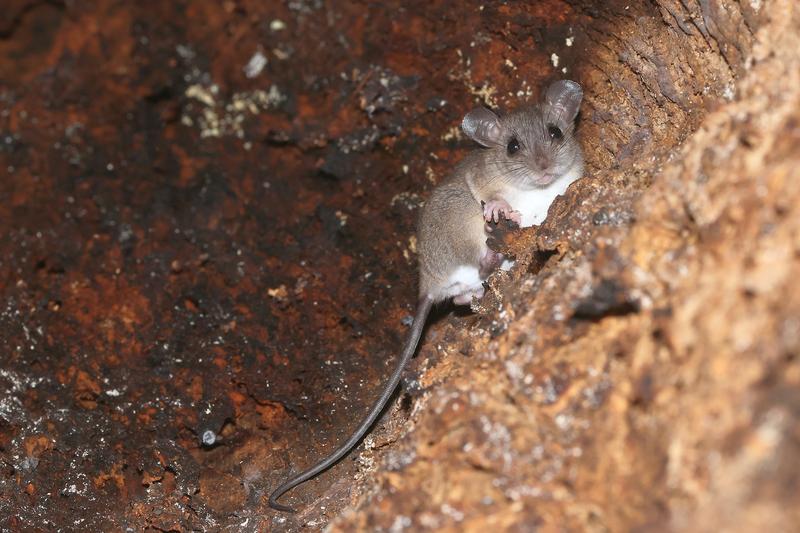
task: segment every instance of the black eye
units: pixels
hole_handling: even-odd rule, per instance
[[[559,140],[563,138],[563,132],[556,126],[552,124],[547,125],[548,132],[552,140]]]
[[[509,155],[513,155],[517,153],[518,152],[520,148],[520,144],[517,138],[516,137],[512,137],[509,141],[507,145],[507,151]]]

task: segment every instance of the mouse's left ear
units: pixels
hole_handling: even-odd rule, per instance
[[[566,125],[572,123],[577,115],[583,94],[581,86],[576,82],[569,80],[560,80],[551,84],[548,88],[545,95],[545,103],[550,109],[551,115],[559,118],[559,121]]]
[[[462,129],[466,135],[483,146],[488,147],[500,144],[504,144],[499,118],[491,111],[484,107],[478,107],[469,112],[463,119],[462,124]]]

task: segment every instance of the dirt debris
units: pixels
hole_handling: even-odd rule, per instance
[[[597,531],[788,531],[800,528],[797,482],[800,451],[800,215],[800,11],[790,0],[625,3],[552,0],[533,4],[416,2],[239,1],[129,4],[11,0],[0,15],[0,466],[0,527],[11,530],[295,531],[556,530]],[[302,512],[289,517],[268,509],[266,495],[290,472],[304,467],[339,443],[370,404],[394,360],[416,292],[413,230],[418,206],[470,145],[454,130],[466,110],[480,103],[506,109],[538,97],[539,87],[560,76],[580,81],[586,95],[578,128],[587,158],[587,174],[552,206],[547,222],[497,242],[517,256],[514,270],[493,276],[475,314],[439,312],[392,408],[354,455],[287,496]]]

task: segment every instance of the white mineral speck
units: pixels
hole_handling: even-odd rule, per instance
[[[263,70],[267,63],[267,57],[258,49],[253,55],[247,64],[244,68],[244,71],[247,78],[254,78],[258,76]]]

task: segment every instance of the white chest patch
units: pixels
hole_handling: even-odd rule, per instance
[[[572,169],[560,179],[555,181],[545,188],[521,191],[515,191],[513,195],[508,199],[513,209],[519,211],[522,216],[522,227],[528,227],[542,223],[546,217],[550,206],[557,196],[562,195],[573,181],[581,177],[581,167],[579,164],[576,168]]]
[[[448,278],[444,293],[445,297],[457,296],[478,291],[482,286],[482,280],[479,274],[478,268],[474,266],[462,265],[457,268]]]

